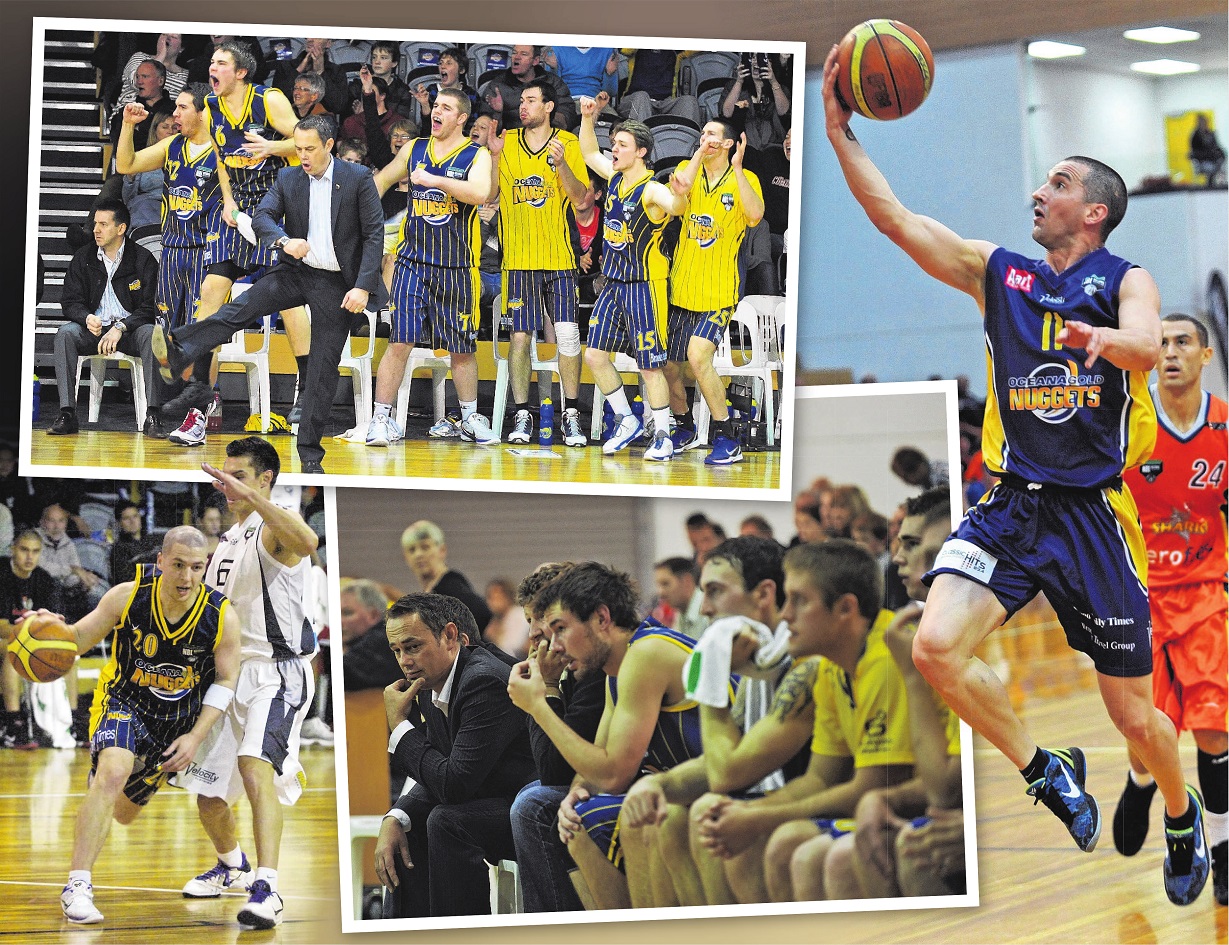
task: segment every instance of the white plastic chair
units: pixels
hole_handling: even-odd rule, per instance
[[[248,388],[250,414],[260,413],[261,433],[268,433],[270,429],[270,364],[269,357],[271,334],[272,315],[267,315],[262,319],[263,339],[261,346],[252,352],[247,349],[244,331],[236,332],[231,341],[219,347],[217,356],[219,367],[224,363],[239,364],[244,367]],[[232,289],[232,301],[248,289],[249,285],[237,282]]]
[[[89,398],[88,419],[91,424],[98,421],[108,365],[112,362],[118,367],[127,367],[131,374],[136,421],[138,429],[143,425],[147,412],[146,390],[142,360],[138,357],[133,357],[117,351],[110,355],[99,354],[83,356],[78,359],[75,389],[80,386],[83,368],[89,361]]]
[[[495,392],[492,413],[492,430],[498,436],[502,436],[502,430],[505,418],[508,394],[510,387],[510,361],[501,353],[502,305],[502,296],[496,295],[492,306],[494,327],[492,349],[496,367]],[[548,359],[542,358],[538,351],[538,342],[536,332],[531,334],[530,366],[531,372],[549,372],[552,376],[551,385],[552,393],[556,376],[559,386],[559,398],[554,401],[557,406],[562,405],[563,393],[562,378],[557,357]]]
[[[775,296],[748,296],[738,303],[714,356],[714,367],[719,376],[747,376],[760,381],[763,386],[762,402],[768,446],[775,444],[775,418],[773,374],[782,370],[777,330],[777,310],[781,299]],[[711,412],[704,398],[697,395],[693,410],[697,434],[702,442],[707,442]],[[731,349],[731,330],[737,327],[742,338],[749,340],[750,353],[745,362],[734,364]]]
[[[446,353],[440,354],[443,349],[438,350],[415,346],[411,351],[397,396],[395,419],[400,429],[405,431],[408,414],[411,381],[416,370],[430,370],[432,378],[432,386],[435,421],[443,419],[445,412],[445,393],[444,382],[451,369],[450,355]]]
[[[495,864],[487,861],[490,893],[490,907],[492,915],[507,914],[519,914],[524,912],[523,894],[519,876],[519,868],[516,861],[504,859]]]
[[[353,337],[348,337],[338,365],[339,372],[348,372],[352,382],[354,401],[356,426],[362,429],[368,425],[371,417],[373,394],[372,365],[376,339],[377,312],[369,309],[364,311],[368,324],[367,348],[360,356],[353,353],[354,341]]]

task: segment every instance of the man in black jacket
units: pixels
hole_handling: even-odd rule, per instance
[[[119,200],[107,200],[95,207],[94,242],[76,251],[65,273],[61,303],[62,313],[69,321],[58,329],[54,343],[55,373],[61,413],[47,432],[52,435],[71,435],[80,431],[76,415],[76,373],[78,357],[119,352],[143,360],[147,403],[155,404],[157,367],[151,353],[150,341],[156,317],[155,296],[159,267],[151,252],[126,238],[130,217],[126,206]]]
[[[393,603],[386,618],[387,638],[406,677],[385,690],[386,715],[392,734],[388,743],[394,770],[407,774],[417,782],[384,819],[376,845],[375,863],[378,876],[393,892],[395,916],[478,915],[490,911],[486,863],[515,856],[508,813],[512,799],[535,775],[523,715],[513,709],[507,693],[509,666],[484,648],[462,646],[453,602],[435,594],[410,594]]]
[[[541,79],[551,84],[556,94],[556,106],[549,121],[555,127],[573,131],[579,124],[579,116],[571,93],[564,81],[555,73],[550,72],[540,65],[541,46],[519,45],[513,47],[508,69],[491,72],[474,80],[483,82],[479,92],[493,112],[501,115],[500,128],[521,128],[519,109],[521,93],[530,82]]]

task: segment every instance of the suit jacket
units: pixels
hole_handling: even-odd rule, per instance
[[[523,713],[512,705],[507,693],[509,666],[482,648],[460,647],[447,717],[432,705],[432,692],[425,688],[415,699],[423,720],[401,738],[391,760],[394,774],[411,776],[438,804],[461,804],[477,798],[504,797],[511,801],[523,786],[536,778]],[[404,797],[397,806],[406,810]]]
[[[334,158],[331,208],[334,249],[343,277],[349,285],[366,290],[374,296],[381,288],[380,265],[383,252],[384,218],[378,192],[369,169]],[[252,219],[253,228],[260,242],[272,243],[283,237],[307,239],[308,234],[310,199],[308,176],[300,165],[281,169],[273,185],[260,203]],[[282,253],[280,263],[298,265],[301,261]]]
[[[123,255],[111,283],[119,302],[130,314],[124,323],[129,331],[144,324],[154,324],[157,314],[155,295],[158,279],[158,262],[148,250],[125,236]],[[61,309],[64,318],[85,327],[87,316],[96,314],[104,292],[106,281],[106,270],[97,256],[98,246],[91,240],[74,254],[66,270],[61,297]]]

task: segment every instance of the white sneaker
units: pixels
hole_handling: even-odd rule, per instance
[[[663,462],[668,461],[674,456],[674,445],[669,435],[665,430],[656,434],[651,444],[645,451],[644,460]]]
[[[392,442],[401,439],[403,435],[395,420],[390,415],[374,414],[371,419],[368,426],[365,439],[366,446],[386,447]]]
[[[530,442],[533,432],[533,417],[528,409],[518,409],[515,415],[513,428],[506,437],[509,443],[526,444]]]
[[[240,867],[230,868],[219,859],[214,867],[190,880],[184,886],[182,891],[184,898],[216,898],[229,889],[249,889],[254,873],[244,853]]]
[[[498,444],[500,440],[493,431],[488,420],[481,414],[475,413],[462,422],[460,427],[462,439],[482,445]]]
[[[633,414],[628,414],[618,418],[618,422],[610,438],[605,441],[602,450],[605,455],[611,455],[624,449],[632,443],[641,433],[644,425],[642,420]]]
[[[101,923],[104,918],[103,914],[94,906],[92,885],[81,880],[72,880],[65,886],[61,896],[61,903],[64,916],[69,921],[76,924],[92,924]]]
[[[320,718],[312,717],[303,722],[301,729],[301,742],[305,745],[334,745],[334,734],[331,728]]]
[[[167,437],[169,441],[178,445],[187,446],[197,446],[205,444],[207,420],[205,413],[198,409],[191,408],[181,426]]]
[[[460,424],[460,420],[451,416],[447,416],[435,422],[428,432],[428,436],[434,438],[461,438]]]
[[[588,438],[581,425],[579,410],[575,408],[568,408],[564,413],[562,424],[563,442],[567,447],[583,447],[588,445]]]
[[[256,880],[250,887],[251,894],[247,903],[238,914],[238,921],[241,925],[261,929],[271,929],[282,923],[283,903],[279,894],[272,891],[266,880]]]

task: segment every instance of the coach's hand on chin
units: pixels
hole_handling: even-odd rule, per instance
[[[411,681],[404,679],[398,680],[384,689],[384,697],[386,717],[391,732],[402,722],[409,719],[416,695],[424,685],[424,679],[420,677]]]

